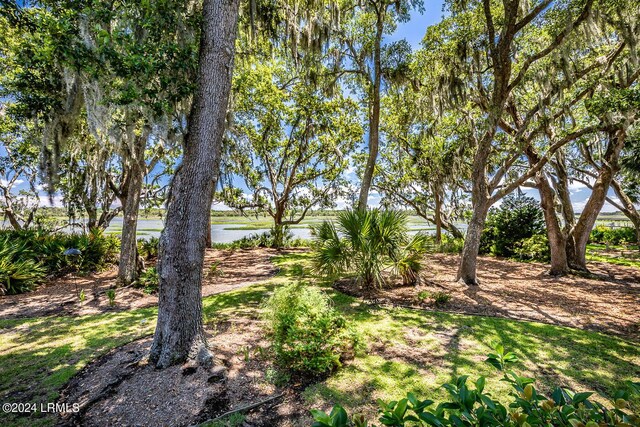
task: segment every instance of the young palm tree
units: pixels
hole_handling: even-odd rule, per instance
[[[407,232],[407,216],[403,212],[388,210],[371,209],[373,210],[349,210],[338,214],[337,223],[325,221],[313,229],[314,239],[314,263],[317,271],[329,277],[354,276],[357,282],[366,287],[382,287],[386,282],[384,272],[388,270],[402,277],[404,284],[416,283],[419,279],[419,273],[422,268],[422,256],[426,250],[426,235],[420,234],[410,237]]]

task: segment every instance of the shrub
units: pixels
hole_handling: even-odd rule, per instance
[[[281,366],[295,372],[316,374],[327,373],[341,366],[341,360],[351,354],[358,344],[358,337],[347,325],[345,320],[332,306],[330,298],[320,289],[299,283],[277,289],[265,304],[263,314],[277,363]]]
[[[545,262],[550,260],[550,249],[548,239],[546,235],[540,235],[540,234],[518,241],[515,247],[515,256],[520,259],[527,260],[541,261]]]
[[[159,284],[159,278],[158,273],[156,267],[151,267],[144,270],[140,275],[137,282],[138,287],[144,287],[144,292],[149,294],[157,292]]]
[[[450,399],[439,404],[434,408],[434,400],[420,400],[412,393],[407,393],[406,397],[398,401],[385,402],[379,401],[380,422],[386,426],[398,427],[411,426],[454,426],[487,427],[501,426],[526,427],[548,426],[563,427],[640,426],[640,417],[628,408],[631,394],[640,392],[640,383],[628,383],[628,390],[620,391],[613,396],[612,404],[607,407],[598,402],[590,401],[591,392],[577,393],[558,387],[547,397],[535,389],[533,379],[521,377],[504,367],[518,360],[513,353],[505,353],[500,345],[495,354],[490,354],[486,361],[503,372],[502,380],[510,384],[512,388],[508,406],[504,405],[485,392],[485,377],[480,377],[470,386],[467,376],[462,376],[442,386],[448,393]],[[356,415],[350,419],[346,411],[337,405],[329,414],[313,409],[314,427],[365,427],[370,425],[362,416]]]
[[[631,243],[636,243],[637,239],[635,229],[631,227],[624,227],[612,228],[600,225],[595,227],[591,232],[590,237],[590,242],[612,245],[617,245]]]
[[[39,283],[44,280],[46,270],[35,258],[33,254],[27,247],[26,242],[15,241],[11,241],[8,236],[0,237],[0,295],[11,294],[16,294],[30,291]]]
[[[142,239],[138,240],[138,251],[140,255],[148,260],[158,257],[159,251],[159,244],[160,240],[156,237],[151,237],[148,239]]]
[[[218,243],[213,245],[214,248],[221,249],[248,249],[260,247],[270,248],[277,247],[274,228],[269,231],[261,233],[254,233],[230,243]],[[283,230],[282,242],[280,247],[305,247],[309,246],[309,242],[305,239],[297,238],[296,239],[286,226]]]
[[[100,230],[94,230],[86,234],[70,234],[37,230],[25,230],[21,231],[7,230],[0,230],[0,253],[4,253],[0,258],[2,265],[0,272],[3,287],[7,287],[7,280],[12,280],[11,290],[5,289],[6,292],[15,293],[24,292],[30,290],[46,276],[61,276],[73,270],[88,271],[99,270],[116,261],[119,247],[119,240],[113,236],[105,236]],[[78,248],[82,254],[76,260],[64,255],[64,251],[70,248]]]
[[[481,240],[480,251],[498,256],[510,257],[515,255],[518,242],[536,235],[540,235],[545,233],[544,215],[537,201],[533,198],[520,195],[510,195],[505,198],[499,208],[492,208],[489,212]]]
[[[418,300],[423,301],[430,299],[437,306],[443,305],[447,303],[451,299],[451,295],[447,293],[442,291],[433,292],[423,291],[418,292]]]
[[[373,209],[371,210],[349,210],[338,214],[337,225],[332,222],[325,221],[312,229],[314,254],[313,258],[315,269],[324,275],[334,278],[342,276],[354,276],[358,282],[367,287],[383,286],[386,282],[383,272],[388,269],[402,278],[404,284],[416,283],[423,266],[422,256],[428,249],[428,236],[421,234],[410,237],[407,232],[407,218],[405,214],[397,211]]]
[[[441,243],[436,246],[436,252],[443,253],[461,253],[464,247],[464,239],[460,238],[455,238],[447,234],[443,234],[441,238]]]

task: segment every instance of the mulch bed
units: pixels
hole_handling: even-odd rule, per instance
[[[342,292],[363,298],[373,303],[406,306],[422,309],[527,320],[615,334],[631,340],[640,340],[640,270],[635,268],[595,262],[589,264],[591,276],[567,276],[558,278],[547,275],[548,266],[537,263],[524,263],[490,257],[480,257],[478,264],[478,275],[481,286],[468,286],[454,281],[459,260],[459,255],[435,254],[429,256],[421,283],[417,286],[401,286],[372,291],[360,289],[349,283],[339,283],[335,286]],[[427,293],[444,292],[450,295],[450,301],[437,306],[431,298],[420,300],[418,296],[423,291]]]
[[[213,419],[235,409],[259,405],[245,412],[244,427],[283,427],[297,425],[310,425],[312,421],[300,395],[301,387],[292,386],[281,388],[275,386],[269,376],[268,371],[273,369],[260,321],[255,318],[235,317],[231,320],[223,320],[207,327],[209,345],[215,357],[214,367],[210,369],[185,365],[158,370],[146,362],[152,338],[141,339],[114,350],[83,369],[63,389],[58,404],[79,405],[79,411],[62,414],[58,426],[191,426]]]
[[[111,307],[105,291],[116,286],[117,267],[110,270],[85,276],[60,278],[43,285],[33,292],[24,294],[4,296],[0,297],[0,318],[11,318],[34,317],[56,315],[75,316],[127,310],[157,305],[158,296],[145,294],[142,289],[130,287],[116,288],[116,305]],[[203,297],[243,287],[267,279],[275,274],[277,269],[269,259],[278,253],[276,250],[259,248],[246,250],[207,250],[204,263]],[[84,289],[86,298],[84,302],[79,301],[76,289]],[[209,269],[213,262],[217,263],[218,274],[212,276]]]

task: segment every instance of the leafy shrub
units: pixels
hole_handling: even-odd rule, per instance
[[[156,237],[151,237],[148,239],[142,239],[138,240],[138,251],[140,255],[148,260],[158,257],[159,251],[159,244],[160,240]]]
[[[611,230],[609,227],[602,225],[597,225],[591,230],[589,241],[595,243],[604,243],[606,242],[605,235]]]
[[[590,237],[590,242],[612,245],[617,245],[631,243],[636,243],[637,239],[635,229],[631,227],[624,227],[612,228],[600,225],[595,227],[591,232]]]
[[[337,225],[329,221],[325,221],[311,230],[314,236],[313,246],[314,250],[313,260],[316,270],[325,275],[334,278],[342,276],[355,276],[356,280],[366,287],[383,286],[386,282],[383,272],[387,268],[402,278],[404,284],[416,283],[423,266],[422,256],[428,249],[428,238],[423,234],[417,234],[411,238],[408,234],[407,219],[406,214],[398,211],[374,209],[370,210],[349,210],[338,214]]]
[[[439,292],[433,292],[430,296],[431,298],[437,306],[446,304],[446,303],[450,301],[451,297],[451,295],[447,293],[442,291],[437,291]]]
[[[421,302],[429,299],[433,301],[433,303],[437,306],[443,305],[450,301],[451,295],[443,291],[432,292],[424,291],[420,291],[418,294],[418,298]]]
[[[519,241],[515,247],[515,256],[520,259],[526,260],[543,261],[545,262],[550,260],[550,249],[548,239],[546,235],[539,234]]]
[[[510,384],[512,388],[509,405],[505,406],[485,392],[485,377],[480,377],[470,386],[467,376],[462,376],[442,386],[449,394],[449,400],[438,404],[434,409],[434,400],[420,400],[412,393],[407,393],[406,397],[398,401],[385,402],[379,401],[380,422],[386,426],[398,427],[411,426],[454,426],[487,427],[499,426],[528,427],[546,426],[565,427],[640,426],[640,417],[628,408],[631,394],[640,392],[640,383],[628,383],[629,390],[617,392],[613,397],[611,406],[607,407],[598,402],[590,401],[591,392],[577,393],[557,387],[550,396],[545,396],[534,388],[534,379],[521,377],[510,370],[505,370],[507,365],[518,360],[514,353],[505,353],[500,345],[494,354],[489,355],[487,362],[504,372],[502,380]],[[329,415],[321,411],[313,410],[314,427],[346,427],[350,426],[363,427],[369,426],[368,422],[360,415],[356,415],[350,419],[346,411],[340,406],[335,406]]]
[[[39,283],[44,280],[46,269],[35,258],[33,254],[26,247],[26,242],[14,241],[10,240],[8,236],[0,237],[0,295],[11,294],[16,294],[30,291]]]
[[[24,292],[30,290],[46,276],[61,276],[73,270],[88,271],[100,270],[116,261],[119,247],[119,240],[113,236],[105,236],[100,230],[94,230],[86,234],[70,234],[37,230],[25,230],[21,231],[7,230],[0,230],[0,253],[5,254],[0,256],[2,283],[7,287],[7,280],[13,276],[11,290],[5,289],[6,293]],[[80,249],[82,255],[75,259],[64,255],[64,251],[70,248]]]
[[[481,239],[480,252],[485,253],[490,253],[497,256],[511,257],[515,255],[519,242],[532,236],[545,234],[544,214],[537,201],[533,198],[520,195],[511,195],[506,197],[498,208],[492,208],[489,213]]]
[[[149,294],[157,292],[159,284],[159,278],[158,273],[156,267],[151,267],[144,270],[140,275],[137,281],[137,285],[144,288],[144,292]]]
[[[439,253],[461,253],[464,247],[464,239],[460,238],[455,238],[447,234],[443,234],[441,237],[441,243],[435,245],[435,251]]]
[[[351,354],[358,344],[358,337],[347,325],[345,320],[332,306],[330,298],[318,288],[299,283],[278,288],[265,304],[263,314],[276,359],[279,365],[295,372],[318,374],[329,372],[341,366],[341,360]]]

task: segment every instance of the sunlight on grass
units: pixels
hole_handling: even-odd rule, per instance
[[[481,375],[489,377],[487,388],[500,397],[508,390],[490,366],[482,362],[495,343],[502,342],[506,348],[516,353],[521,361],[515,368],[523,375],[536,375],[542,388],[558,384],[582,391],[591,390],[600,393],[610,393],[625,380],[640,379],[640,351],[637,345],[602,334],[543,324],[484,317],[369,306],[324,286],[336,306],[364,337],[367,349],[329,378],[305,390],[304,397],[314,407],[328,407],[339,402],[348,408],[375,412],[375,399],[395,399],[411,390],[437,400],[444,396],[438,386],[458,375],[470,375],[472,380]],[[78,317],[51,317],[0,321],[0,386],[3,402],[50,402],[56,400],[60,388],[89,362],[116,347],[153,333],[157,309],[147,308],[137,310]],[[262,301],[275,287],[295,280],[314,281],[309,253],[297,252],[275,256],[273,261],[279,268],[279,274],[267,282],[204,298],[203,310],[206,324],[212,327],[219,320],[240,316],[254,318],[258,315]],[[0,425],[35,426],[56,424],[53,416],[19,417],[3,413]]]

